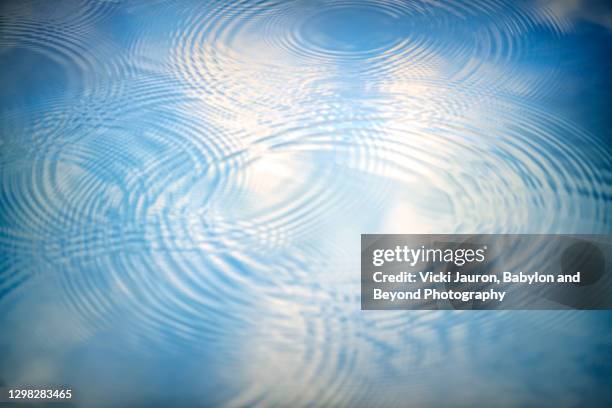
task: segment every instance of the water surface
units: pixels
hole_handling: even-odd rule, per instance
[[[612,320],[609,312],[366,312],[359,310],[360,233],[612,233],[612,164],[610,94],[612,9],[605,2],[573,1],[266,1],[64,1],[7,1],[0,6],[0,254],[0,379],[8,386],[61,384],[71,386],[78,406],[139,406],[168,405],[279,406],[534,405],[603,404],[612,397]]]

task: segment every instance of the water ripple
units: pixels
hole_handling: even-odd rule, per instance
[[[472,373],[466,356],[475,356],[473,365],[490,370],[495,340],[514,353],[514,332],[527,331],[536,345],[548,332],[563,332],[569,324],[590,327],[579,314],[536,314],[364,313],[359,310],[359,234],[366,232],[405,233],[611,233],[612,161],[607,127],[574,112],[585,79],[575,74],[596,58],[580,45],[580,24],[551,4],[485,0],[472,2],[375,0],[215,1],[203,3],[76,1],[48,2],[7,2],[0,13],[0,45],[3,94],[0,110],[0,304],[27,304],[27,291],[51,288],[82,343],[108,332],[115,338],[109,347],[145,356],[215,356],[224,368],[203,368],[204,374],[226,383],[233,394],[215,399],[230,405],[392,405],[410,391],[415,401],[433,404],[422,395],[450,362]],[[583,102],[587,109],[601,109],[606,90]],[[588,33],[609,40],[609,31]]]

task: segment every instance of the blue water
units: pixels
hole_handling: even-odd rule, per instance
[[[360,233],[612,233],[612,98],[612,7],[604,1],[309,1],[3,1],[0,10],[0,385],[63,385],[72,388],[77,406],[549,406],[609,405],[612,396],[612,315],[608,312],[524,312],[360,311]]]

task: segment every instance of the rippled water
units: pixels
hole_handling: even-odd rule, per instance
[[[501,405],[540,405],[541,401],[602,403],[612,392],[612,320],[608,312],[362,312],[359,300],[359,242],[361,233],[612,233],[612,150],[609,118],[612,11],[606,3],[575,1],[305,1],[5,1],[0,7],[1,136],[0,247],[0,384],[70,384],[82,406],[174,404],[289,406],[473,405],[489,400]]]

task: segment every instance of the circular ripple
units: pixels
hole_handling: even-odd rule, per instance
[[[302,54],[309,53],[322,59],[332,59],[338,61],[345,59],[364,59],[378,55],[384,54],[398,47],[406,37],[405,27],[400,18],[404,16],[405,10],[398,7],[391,7],[385,2],[335,2],[331,4],[322,5],[312,10],[308,10],[306,16],[301,18],[298,26],[292,31],[294,43],[292,49]]]

